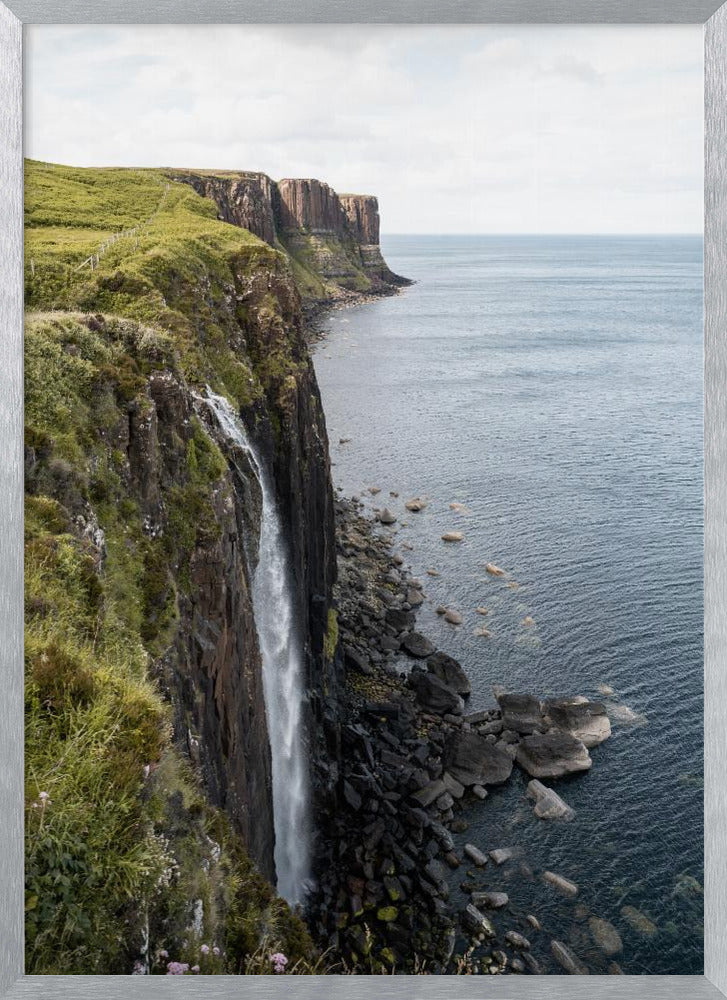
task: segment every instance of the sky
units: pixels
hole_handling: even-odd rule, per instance
[[[702,230],[702,26],[366,25],[184,25],[29,26],[26,30],[26,156],[73,165],[165,166],[260,170],[274,177],[318,177],[339,191],[378,195],[384,233],[696,233]]]

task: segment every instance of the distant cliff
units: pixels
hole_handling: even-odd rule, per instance
[[[290,256],[300,291],[305,298],[323,301],[337,298],[346,293],[389,294],[410,281],[390,271],[381,252],[378,200],[370,195],[347,194],[339,195],[327,184],[315,179],[283,179],[275,183],[266,174],[241,172],[173,171],[170,175],[174,180],[188,183],[200,194],[216,202],[220,219],[248,230],[269,244],[284,249]]]

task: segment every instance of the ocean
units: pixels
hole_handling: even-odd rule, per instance
[[[514,912],[535,914],[545,929],[531,938],[534,952],[549,973],[560,971],[548,958],[551,937],[567,942],[596,972],[608,969],[588,936],[588,916],[598,916],[617,926],[625,946],[615,959],[626,974],[701,974],[703,970],[702,895],[703,872],[702,237],[389,236],[382,249],[391,269],[417,282],[399,295],[329,313],[315,359],[331,445],[334,485],[363,500],[368,511],[386,505],[398,516],[394,544],[426,589],[417,627],[462,663],[473,683],[467,711],[494,706],[493,684],[544,697],[576,693],[602,700],[599,685],[614,689],[609,705],[626,706],[642,719],[613,725],[612,739],[592,751],[593,770],[554,785],[576,814],[570,824],[539,821],[524,795],[526,780],[516,767],[510,783],[464,813],[470,828],[455,838],[483,848],[512,847],[517,861],[486,872],[487,887],[508,892]],[[547,868],[579,884],[575,902],[544,886],[538,875]],[[449,626],[434,611],[439,604],[459,610],[465,621]],[[452,875],[453,904],[463,904],[464,867]],[[653,922],[635,930],[623,908],[633,907]],[[429,501],[421,513],[408,513],[402,504],[415,496]],[[450,530],[463,532],[463,542],[447,545],[440,536]],[[501,579],[485,572],[487,561],[507,571]]]

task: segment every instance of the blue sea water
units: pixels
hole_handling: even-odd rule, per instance
[[[530,935],[534,952],[549,973],[560,971],[549,958],[550,938],[565,940],[598,973],[608,968],[588,935],[588,915],[603,917],[620,930],[625,950],[614,958],[627,974],[698,974],[702,972],[703,793],[702,576],[702,242],[700,237],[399,236],[386,238],[383,250],[392,269],[417,281],[402,294],[330,314],[315,360],[332,448],[335,485],[362,498],[370,510],[385,503],[400,517],[395,543],[424,585],[428,600],[418,617],[421,630],[462,661],[472,681],[471,710],[493,705],[492,684],[546,696],[577,693],[599,698],[598,685],[613,687],[616,700],[646,718],[646,725],[614,724],[612,739],[592,751],[593,770],[555,785],[577,814],[570,824],[551,824],[535,819],[517,768],[509,784],[466,812],[471,827],[456,839],[484,848],[515,847],[518,859],[486,874],[487,886],[510,893],[512,913],[537,915],[545,930]],[[560,873],[580,885],[579,898],[567,901],[539,881],[544,868]],[[656,934],[637,933],[621,912],[634,906],[656,924]],[[446,625],[434,610],[441,603],[465,616],[460,627]],[[419,515],[405,512],[404,500],[425,495],[430,503]],[[463,531],[464,542],[448,546],[440,537],[447,530]],[[483,567],[488,560],[507,570],[506,578],[491,577]],[[465,902],[458,889],[464,867],[453,875],[454,903]],[[466,504],[467,513],[450,509],[451,502]],[[474,635],[485,624],[491,638]]]

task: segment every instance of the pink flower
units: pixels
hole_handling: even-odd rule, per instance
[[[163,949],[159,951],[159,957],[162,958],[169,958],[168,951]]]
[[[183,975],[189,971],[189,964],[171,961],[167,965],[167,975]]]
[[[281,974],[285,972],[285,968],[288,963],[287,957],[281,953],[275,953],[270,955],[270,960],[273,965],[275,974]]]
[[[202,944],[200,948],[201,954],[205,955],[209,954],[210,950],[209,946],[206,944]]]
[[[212,952],[213,951],[213,956],[219,956],[221,952],[220,953],[220,948],[217,946],[213,946]]]
[[[195,965],[191,967],[191,972],[196,974],[200,972],[200,967],[199,965]]]

